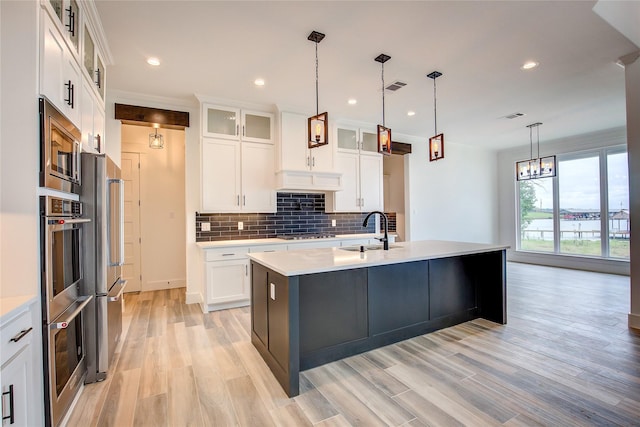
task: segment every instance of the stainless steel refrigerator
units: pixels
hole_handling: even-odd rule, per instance
[[[83,205],[85,217],[92,219],[84,233],[83,262],[85,277],[82,294],[95,296],[87,307],[85,325],[86,354],[88,371],[85,383],[90,383],[104,380],[112,366],[114,353],[122,332],[122,295],[127,282],[122,279],[122,267],[124,263],[124,230],[123,221],[124,199],[124,182],[121,178],[121,171],[111,159],[103,154],[82,153],[81,164],[81,185],[77,192]]]

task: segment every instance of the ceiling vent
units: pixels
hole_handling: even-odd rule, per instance
[[[400,81],[396,81],[386,87],[385,88],[385,89],[390,91],[394,91],[394,92],[403,87],[407,85],[406,83]]]
[[[521,117],[525,115],[524,113],[517,112],[515,113],[514,113],[504,116],[504,118],[509,119],[513,119]]]

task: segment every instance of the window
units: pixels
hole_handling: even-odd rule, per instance
[[[571,255],[624,259],[629,259],[629,199],[627,154],[624,146],[558,156],[558,175],[554,178],[518,182],[517,190],[518,212],[517,222],[519,231],[517,245],[519,250]]]

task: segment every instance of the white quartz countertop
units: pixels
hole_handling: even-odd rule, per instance
[[[506,245],[483,244],[463,242],[427,240],[429,241],[419,241],[396,243],[390,245],[391,249],[387,251],[381,250],[368,250],[363,253],[356,251],[350,251],[340,248],[300,249],[283,252],[253,253],[248,254],[249,258],[285,276],[292,276],[367,267],[465,255],[503,250],[510,247]]]
[[[334,237],[326,238],[310,239],[290,240],[278,238],[252,239],[231,240],[204,242],[197,242],[196,245],[202,249],[219,248],[246,246],[272,245],[275,244],[294,244],[306,242],[333,241],[337,241],[363,239],[381,237],[383,234],[373,233],[363,233],[359,234],[349,234],[337,235]],[[391,233],[388,235],[395,235]]]

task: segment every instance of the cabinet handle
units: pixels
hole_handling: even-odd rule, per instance
[[[240,206],[240,195],[237,195],[237,205]]]
[[[308,155],[306,158],[306,165],[309,166],[310,164],[310,160],[309,162],[310,157]]]
[[[29,329],[25,329],[20,332],[16,335],[10,339],[10,342],[17,342],[19,341],[30,332],[33,328],[31,327],[27,328]]]
[[[99,68],[95,70],[96,75],[96,79],[95,83],[98,88],[101,88],[101,71]]]
[[[72,80],[68,80],[68,82],[64,84],[67,89],[67,92],[68,98],[64,100],[71,108],[74,108],[74,86],[71,81]]]
[[[238,136],[239,130],[239,125],[236,125],[236,134],[234,135]]]
[[[243,206],[246,206],[246,195],[243,195]]]
[[[245,125],[243,125],[243,129],[242,136],[245,136]]]
[[[221,256],[232,256],[236,254],[234,253],[225,253],[221,254]]]
[[[312,167],[315,167],[315,157],[312,157]]]
[[[14,424],[15,422],[14,399],[14,386],[15,385],[11,384],[8,391],[2,393],[2,398],[4,401],[4,396],[7,395],[9,396],[9,415],[5,416],[3,414],[2,419],[3,421],[8,419],[9,420],[9,424]],[[4,408],[5,406],[3,403],[2,407]]]
[[[248,267],[249,266],[245,265],[245,275],[248,276]]]
[[[69,22],[66,26],[68,30],[72,37],[76,36],[75,35],[75,12],[74,14],[73,9],[70,5],[66,10],[67,14],[68,14]]]
[[[101,147],[101,137],[98,133],[95,138],[96,143],[96,147],[97,151],[101,153],[102,152]]]

